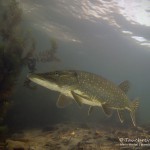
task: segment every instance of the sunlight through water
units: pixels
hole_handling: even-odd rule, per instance
[[[73,42],[77,42],[81,43],[80,39],[74,35],[70,28],[62,26],[53,22],[48,20],[43,14],[44,12],[46,15],[46,11],[52,11],[58,14],[63,17],[63,16],[67,16],[73,18],[81,20],[88,20],[89,22],[93,22],[97,24],[101,24],[103,20],[115,28],[119,30],[121,34],[128,36],[131,39],[135,40],[139,45],[146,46],[150,47],[150,34],[148,34],[149,29],[150,25],[150,0],[106,0],[108,1],[102,0],[80,0],[82,1],[76,0],[56,0],[54,3],[56,8],[52,7],[51,1],[45,0],[41,2],[38,0],[37,1],[33,0],[32,1],[26,0],[20,0],[21,4],[26,16],[32,16],[32,18],[36,27],[46,31],[45,33],[55,34],[56,37]],[[146,32],[146,37],[144,36]]]

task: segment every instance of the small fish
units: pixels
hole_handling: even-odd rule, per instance
[[[118,116],[122,124],[124,120],[122,112],[125,110],[128,110],[132,119],[133,125],[136,126],[135,119],[135,112],[139,104],[138,100],[132,101],[130,101],[126,94],[129,88],[129,81],[127,81],[127,80],[123,82],[118,86],[117,85],[101,76],[95,75],[95,74],[83,71],[73,70],[64,70],[60,71],[56,71],[44,73],[31,74],[27,77],[32,81],[38,84],[51,90],[60,92],[60,95],[57,102],[57,106],[62,108],[70,104],[71,102],[70,98],[74,99],[76,103],[80,106],[84,104],[90,105],[88,113],[89,114],[93,111],[93,107],[96,106],[102,107],[102,108],[104,112],[107,116],[111,116],[112,112],[113,109],[117,110]]]

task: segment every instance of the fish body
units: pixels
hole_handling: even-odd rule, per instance
[[[122,122],[124,121],[122,111],[126,109],[127,110],[129,111],[132,119],[133,125],[136,126],[135,119],[135,111],[138,106],[138,100],[131,102],[126,94],[129,88],[129,82],[127,81],[122,82],[119,86],[101,76],[91,73],[83,71],[73,70],[64,70],[60,71],[56,71],[45,73],[30,74],[28,77],[30,80],[34,82],[51,90],[57,91],[61,93],[57,102],[57,106],[60,107],[64,107],[70,103],[70,100],[68,100],[68,97],[74,99],[80,107],[83,104],[91,105],[90,106],[88,113],[89,115],[92,111],[94,106],[101,106],[106,115],[110,116],[112,112],[113,108],[117,110],[120,121]]]

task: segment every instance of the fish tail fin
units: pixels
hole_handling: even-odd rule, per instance
[[[136,126],[135,118],[135,114],[137,107],[138,109],[139,103],[139,98],[136,98],[135,100],[131,102],[130,108],[131,110],[130,111],[130,115],[134,126]]]

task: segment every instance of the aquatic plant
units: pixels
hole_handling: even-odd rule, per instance
[[[19,3],[15,0],[1,0],[0,3],[0,11],[1,9],[0,16],[0,126],[1,124],[2,126],[4,117],[7,113],[8,109],[11,105],[11,96],[18,77],[23,67],[23,66],[27,65],[28,67],[30,72],[34,72],[36,68],[36,61],[42,61],[46,54],[48,58],[46,61],[58,61],[59,59],[55,56],[56,50],[58,46],[57,45],[56,40],[51,40],[51,46],[50,50],[47,50],[44,52],[35,53],[36,49],[36,43],[34,39],[29,33],[30,32],[25,32],[21,25],[22,17],[22,11],[20,7],[19,8]]]
[[[18,7],[18,3],[14,0],[11,1],[7,0],[1,0],[0,3],[0,8],[2,11],[0,15],[0,117],[2,121],[11,103],[9,99],[10,99],[17,77],[17,76],[20,71],[21,67],[21,56],[24,49],[23,44],[24,40],[20,27],[19,27],[21,19],[22,12],[20,8]]]
[[[51,47],[47,50],[41,51],[35,54],[35,57],[38,62],[48,62],[55,61],[59,62],[60,60],[57,56],[56,58],[56,54],[58,46],[58,45],[55,39],[51,39],[50,42]]]

